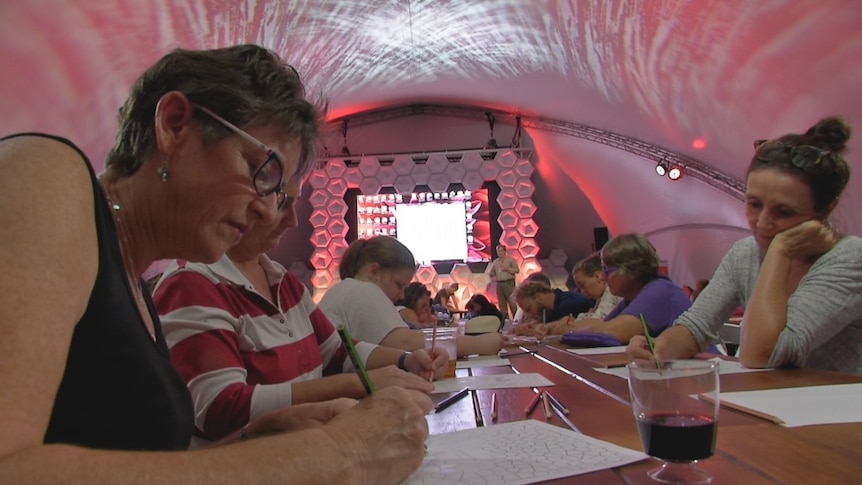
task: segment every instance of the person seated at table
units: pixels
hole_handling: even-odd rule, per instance
[[[196,446],[220,439],[238,430],[263,414],[297,404],[343,397],[362,398],[366,392],[336,330],[314,303],[304,284],[265,254],[277,247],[285,231],[298,225],[294,205],[299,196],[301,180],[294,178],[287,183],[284,200],[274,224],[258,223],[216,263],[208,264],[173,261],[165,270],[153,298],[162,323],[172,362],[190,390],[195,407]],[[427,377],[434,373],[432,361],[423,349],[412,353],[356,341],[355,347],[375,389],[398,386],[423,392],[434,390]],[[448,359],[441,357],[436,364],[439,378],[445,374]]]
[[[304,171],[313,161],[318,115],[296,71],[268,49],[247,45],[204,51],[175,49],[160,59],[136,81],[118,115],[119,131],[98,178],[83,152],[66,139],[40,134],[18,135],[0,140],[0,367],[0,483],[123,483],[131,481],[158,483],[244,482],[309,484],[330,483],[399,484],[421,465],[429,426],[423,417],[433,406],[427,394],[391,386],[360,402],[344,399],[308,404],[266,414],[210,449],[188,452],[195,417],[188,389],[171,364],[161,326],[141,276],[154,261],[168,257],[215,262],[255,224],[274,221],[283,180]]]
[[[410,329],[425,328],[431,328],[438,325],[437,316],[432,310],[431,305],[431,293],[423,283],[417,282],[412,282],[404,289],[404,297],[395,302],[396,307],[401,317]]]
[[[537,329],[537,333],[560,334],[579,331],[604,333],[612,336],[626,345],[634,335],[645,335],[641,315],[648,328],[651,336],[657,336],[674,322],[676,318],[691,306],[691,301],[682,289],[668,278],[659,274],[659,258],[655,249],[648,239],[641,234],[631,233],[614,237],[605,244],[600,252],[601,266],[611,293],[623,299],[604,319],[590,319],[586,320],[564,319]]]
[[[577,262],[572,270],[572,274],[577,291],[592,299],[596,302],[591,309],[576,316],[576,320],[603,319],[621,302],[622,298],[611,293],[601,266],[601,254],[597,252]]]
[[[482,316],[494,316],[503,321],[503,316],[500,310],[484,295],[480,293],[474,293],[464,306],[467,311],[465,316],[468,320],[475,317]]]
[[[459,307],[460,303],[456,293],[459,288],[458,282],[454,282],[449,285],[439,290],[434,297],[433,302],[433,310],[436,312],[446,312],[450,317],[461,309]]]
[[[413,255],[404,244],[389,236],[376,236],[368,239],[359,239],[350,244],[343,256],[339,268],[341,280],[329,289],[320,301],[319,307],[334,324],[347,326],[355,338],[380,345],[408,350],[422,349],[426,346],[422,330],[410,330],[392,303],[402,297],[416,271],[416,263]],[[476,354],[496,354],[502,347],[504,339],[499,333],[474,336],[459,335],[456,340],[458,356]]]
[[[790,366],[817,368],[862,374],[862,238],[839,233],[828,221],[849,181],[850,169],[843,155],[852,130],[846,120],[836,116],[820,120],[803,134],[787,134],[775,139],[756,142],[747,175],[745,212],[752,235],[735,243],[720,263],[709,283],[688,311],[655,341],[655,357],[660,359],[689,358],[717,341],[719,330],[737,306],[744,306],[739,353],[739,361],[747,367],[758,368]],[[652,358],[643,339],[633,339],[627,350],[634,358]]]
[[[527,314],[524,309],[518,306],[513,318],[514,324],[532,324],[546,322],[547,320],[544,309],[540,315]],[[540,283],[549,288],[551,287],[550,279],[544,274],[540,272],[535,272],[528,275],[524,280],[524,282],[529,281],[534,281]]]
[[[529,314],[543,314],[547,320],[541,323],[532,324],[520,324],[513,327],[511,332],[517,335],[533,335],[539,337],[544,337],[546,324],[574,319],[573,315],[579,314],[588,310],[593,307],[595,302],[586,296],[575,292],[549,288],[540,283],[532,281],[525,281],[518,286],[513,295],[515,302]]]

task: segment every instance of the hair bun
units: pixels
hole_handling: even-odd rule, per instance
[[[843,152],[850,137],[851,133],[851,128],[847,120],[840,116],[832,116],[820,120],[812,127],[808,131],[806,135],[812,136],[816,143],[825,147],[836,153]]]

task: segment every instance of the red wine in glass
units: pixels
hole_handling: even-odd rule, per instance
[[[698,415],[683,415],[664,413],[656,413],[641,417],[636,420],[643,448],[648,455],[667,461],[676,462],[690,462],[707,458],[713,455],[717,436],[717,421],[710,416]]]

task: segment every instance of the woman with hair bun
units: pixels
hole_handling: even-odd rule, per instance
[[[739,304],[744,307],[739,357],[744,366],[757,368],[790,366],[828,369],[859,374],[862,368],[862,238],[837,233],[829,220],[850,177],[849,165],[842,155],[851,132],[849,124],[842,117],[824,118],[803,134],[788,134],[775,139],[755,141],[752,160],[747,173],[746,214],[753,235],[734,244],[720,264],[713,277],[689,310],[655,341],[655,358],[659,360],[690,357],[718,340],[717,332]],[[652,358],[644,338],[634,338],[628,348],[629,355],[641,358]]]

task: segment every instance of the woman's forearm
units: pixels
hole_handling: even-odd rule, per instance
[[[790,253],[781,243],[780,239],[775,239],[770,246],[761,265],[756,282],[745,311],[741,327],[740,360],[746,367],[763,367],[767,365],[780,335],[785,327],[787,318],[787,282],[791,267],[792,258]]]

